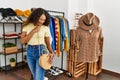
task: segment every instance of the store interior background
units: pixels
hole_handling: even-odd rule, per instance
[[[33,7],[41,7],[48,10],[58,11],[65,12],[65,16],[69,21],[70,27],[71,29],[74,28],[74,21],[75,13],[80,13],[84,14],[88,12],[92,12],[97,15],[100,19],[100,26],[102,27],[104,39],[103,57],[103,69],[104,69],[115,72],[120,73],[120,39],[120,4],[119,6],[120,0],[86,0],[52,0],[1,0],[0,3],[0,8],[7,8],[9,7],[15,9],[19,9],[23,10],[30,9]],[[60,67],[61,67],[61,58],[56,57],[55,56],[53,65]],[[63,68],[66,69],[66,54],[64,54],[64,57],[63,62],[64,60]],[[2,43],[0,40],[0,42],[0,46]],[[0,34],[2,34],[1,31]],[[1,49],[1,46],[0,47]]]

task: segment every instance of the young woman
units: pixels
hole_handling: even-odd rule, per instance
[[[50,44],[50,33],[48,25],[49,25],[50,21],[50,16],[47,11],[41,8],[38,8],[34,10],[28,18],[24,26],[23,27],[21,37],[21,43],[23,44],[27,43],[28,47],[27,45],[27,59],[30,70],[33,76],[34,80],[44,80],[44,76],[45,70],[42,68],[41,67],[39,64],[39,50],[41,51],[44,44],[46,46],[49,51],[50,55],[49,63],[50,62],[51,64],[54,56],[54,53]]]

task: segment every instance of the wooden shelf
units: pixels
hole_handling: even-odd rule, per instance
[[[86,67],[85,63],[81,62],[77,62],[77,52],[76,54],[77,49],[76,51],[73,47],[72,49],[70,49],[68,54],[67,57],[67,68],[68,72],[70,72],[71,73],[73,77],[78,77],[85,73]]]
[[[7,54],[6,55],[9,55],[18,53],[22,52],[26,52],[26,51],[25,47],[22,51],[22,49],[18,49],[18,52],[11,53]],[[1,54],[5,55],[5,54],[6,53],[0,52],[0,54]]]
[[[67,55],[67,68],[68,72],[70,72],[73,76],[74,77],[78,77],[85,73],[86,71],[86,64],[82,62],[81,63],[79,62],[78,64],[77,59],[78,54],[76,54],[80,51],[76,49],[75,48],[75,31],[77,30],[73,29],[70,31],[70,49],[68,54]],[[99,53],[98,57],[99,55],[98,61],[93,63],[89,63],[88,72],[89,74],[94,75],[99,75],[97,74],[101,73],[102,69],[102,55],[103,57],[102,52],[102,50],[101,51],[100,49],[101,53]],[[102,49],[103,40],[102,42],[101,40],[100,45],[101,49]]]
[[[89,63],[89,72],[88,70],[89,74],[94,75],[99,75],[97,74],[101,73],[102,69],[102,55],[100,55],[98,61],[93,63]]]
[[[18,67],[24,66],[28,65],[26,63],[22,61],[23,62],[19,62],[15,64],[17,65],[14,67],[9,66],[11,65],[6,65],[6,69],[5,66],[1,67],[1,70],[5,71],[13,69],[18,69]]]

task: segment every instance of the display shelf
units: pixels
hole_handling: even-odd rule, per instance
[[[19,49],[18,48],[18,52],[15,52],[7,54],[6,55],[16,54],[17,53],[26,52],[26,48],[22,49],[23,48]],[[0,54],[5,55],[5,53],[1,52],[0,53]]]
[[[86,72],[86,63],[81,62],[77,62],[77,55],[79,54],[76,54],[80,51],[76,49],[75,44],[75,34],[76,30],[74,29],[73,29],[69,32],[71,32],[70,37],[70,49],[68,54],[67,55],[67,68],[68,72],[70,72],[71,73],[73,77],[78,77]],[[103,41],[102,39],[100,43],[100,48],[101,50],[99,51],[102,51],[98,54],[99,58],[98,56],[98,61],[93,63],[89,63],[88,72],[89,74],[93,75],[97,75],[101,73],[102,69],[102,58],[103,54],[102,53]]]
[[[3,60],[1,57],[2,60],[1,61],[5,60],[4,61],[4,65],[5,63],[4,67],[0,66],[2,68],[6,71],[7,74],[7,70],[10,68],[13,69],[10,67],[9,66],[7,63],[8,61],[7,57],[10,55],[14,56],[16,60],[16,62],[19,61],[18,58],[18,54],[16,53],[22,53],[21,56],[22,60],[21,58],[22,61],[20,62],[23,62],[23,52],[27,51],[25,50],[27,49],[24,49],[22,44],[21,44],[19,40],[16,39],[20,39],[20,33],[19,35],[20,32],[21,34],[22,28],[22,24],[24,23],[20,22],[16,21],[18,22],[0,22],[0,27],[2,27],[1,30],[2,28],[2,33],[0,37],[0,40],[3,40],[3,44],[8,43],[6,42],[11,42],[15,44],[17,48],[18,45],[22,45],[18,47],[20,48],[16,50],[18,51],[13,52],[15,51],[10,51],[10,52],[11,53],[7,54],[9,52],[4,51],[5,49],[6,51],[5,47],[4,50],[0,52],[1,55],[5,55],[4,56]],[[12,28],[13,26],[13,29],[11,29],[13,33],[14,32],[18,34],[17,35],[18,36],[13,36],[13,35],[9,37],[8,38],[8,34],[11,34],[7,32],[9,32],[9,29],[7,28]],[[4,34],[5,34],[5,36],[1,36]],[[21,29],[16,28],[18,27]],[[18,33],[16,32],[19,32],[19,33]],[[11,48],[10,50],[12,50]]]
[[[15,21],[13,22],[0,22],[0,24],[23,24],[23,22]]]
[[[102,72],[102,55],[100,55],[98,61],[93,63],[89,63],[89,72],[88,73],[92,75],[97,75]]]
[[[102,71],[102,64],[103,50],[103,39],[104,41],[103,37],[99,42],[100,50],[100,52],[98,56],[98,61],[93,63],[89,63],[88,69],[89,67],[88,73],[92,75],[97,75],[101,73]]]
[[[12,39],[20,39],[20,36],[10,37],[6,37],[0,36],[0,39],[7,39],[5,40]]]
[[[27,65],[25,62],[18,62],[15,67],[11,67],[10,65],[6,65],[6,69],[5,66],[3,66],[1,67],[1,71],[5,71],[8,70],[6,71],[13,69],[18,69],[18,67],[20,67],[24,65],[24,66]]]
[[[71,49],[70,48],[69,53],[67,57],[67,68],[68,72],[70,72],[71,73],[73,77],[78,77],[85,73],[86,69],[86,64],[82,62],[77,62],[77,54],[75,50],[76,49]]]

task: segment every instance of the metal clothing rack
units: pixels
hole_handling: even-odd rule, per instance
[[[53,13],[62,14],[63,17],[65,17],[65,13],[63,12],[57,11],[47,10],[47,12]],[[63,51],[62,49],[61,60],[61,69],[63,69]]]

